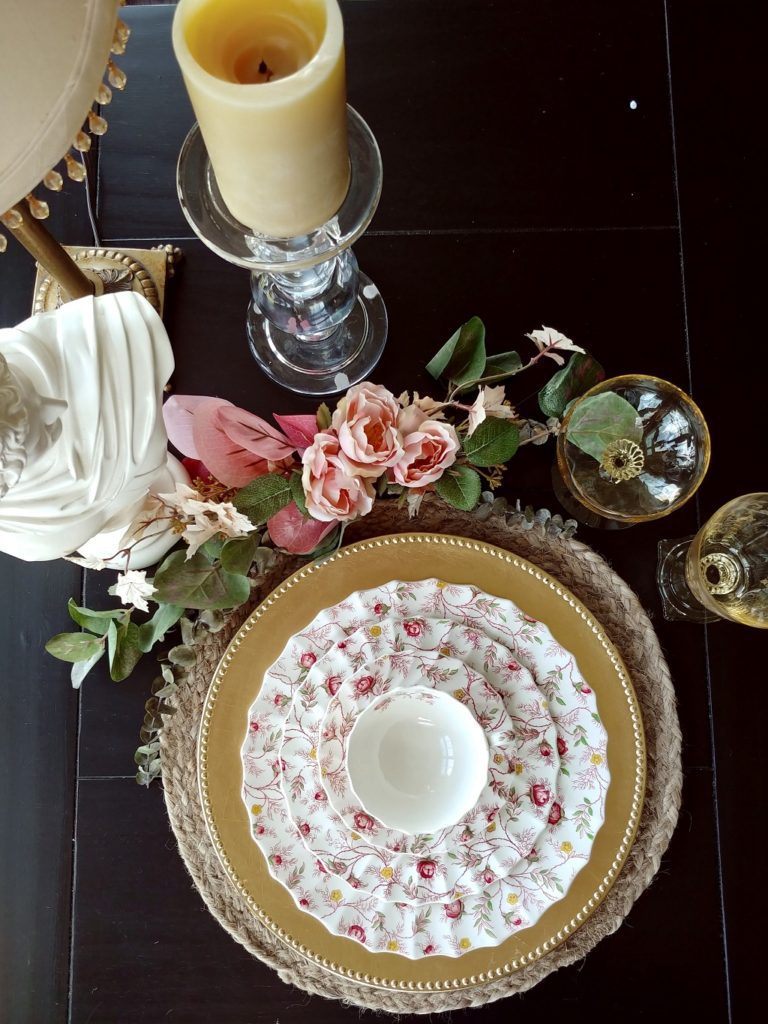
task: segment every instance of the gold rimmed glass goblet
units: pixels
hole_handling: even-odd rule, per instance
[[[716,621],[721,618],[759,628],[768,628],[768,493],[752,493],[737,498],[724,505],[709,519],[695,536],[676,541],[664,540],[659,543],[658,582],[662,597],[665,619],[700,622]]]
[[[701,411],[688,395],[672,384],[657,377],[635,374],[617,377],[601,382],[572,403],[564,418],[557,441],[557,464],[552,477],[557,498],[570,514],[587,525],[614,529],[660,518],[682,506],[697,490],[708,468],[710,453],[709,431]]]

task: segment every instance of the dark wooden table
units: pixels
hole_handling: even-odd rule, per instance
[[[474,1012],[477,1021],[526,1012],[541,1021],[746,1020],[762,981],[756,946],[764,859],[763,736],[754,704],[765,681],[765,635],[724,623],[708,627],[664,623],[654,582],[656,543],[660,537],[686,535],[724,501],[741,493],[768,489],[761,429],[766,364],[754,272],[746,254],[756,192],[757,8],[682,0],[547,0],[347,0],[348,97],[370,123],[383,149],[386,188],[376,220],[355,251],[387,300],[391,339],[375,378],[393,389],[430,387],[422,363],[459,323],[479,313],[497,351],[523,344],[522,333],[546,322],[594,352],[611,374],[638,371],[663,376],[695,394],[713,431],[713,463],[698,498],[670,519],[619,533],[580,532],[636,590],[656,625],[675,680],[684,739],[685,784],[679,825],[656,880],[617,933],[603,941],[583,963],[553,975],[522,998]],[[284,1021],[357,1019],[357,1013],[287,987],[231,940],[206,911],[175,850],[158,784],[147,793],[132,781],[132,758],[152,665],[118,685],[97,670],[77,695],[69,687],[67,667],[44,654],[43,641],[67,627],[66,600],[71,595],[98,606],[109,582],[64,563],[28,565],[2,556],[0,642],[2,769],[0,776],[0,1019],[7,1024]],[[168,294],[166,323],[176,354],[175,391],[220,395],[262,414],[311,408],[267,382],[252,363],[243,334],[249,279],[192,238],[175,199],[174,162],[192,116],[170,51],[171,6],[127,9],[134,34],[123,62],[130,83],[107,112],[111,127],[98,152],[98,225],[103,241],[138,245],[174,241],[186,259]],[[14,324],[28,313],[33,269],[28,255],[13,245],[0,261],[0,325]],[[549,478],[551,451],[527,449],[514,461],[508,493],[555,509]],[[73,186],[54,202],[53,228],[65,242],[91,243],[81,190]],[[539,383],[526,381],[509,389],[518,401]]]

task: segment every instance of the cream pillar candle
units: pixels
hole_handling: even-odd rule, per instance
[[[347,144],[343,25],[337,0],[180,0],[173,22],[173,45],[223,199],[236,218],[255,232],[282,237],[305,234],[327,222],[340,208],[349,184],[349,164]]]

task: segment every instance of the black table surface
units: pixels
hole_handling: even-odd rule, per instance
[[[676,685],[683,736],[684,791],[679,824],[656,879],[615,934],[603,940],[582,963],[552,975],[526,995],[471,1012],[479,1022],[523,1012],[540,1021],[751,1020],[751,999],[763,989],[757,945],[764,905],[764,739],[756,724],[767,652],[764,633],[724,623],[708,627],[664,622],[654,581],[657,540],[692,533],[725,499],[767,487],[761,427],[766,364],[754,266],[748,256],[756,190],[758,4],[713,5],[692,0],[546,0],[348,0],[343,5],[347,36],[349,97],[379,138],[385,166],[385,193],[371,229],[355,248],[361,264],[382,290],[390,316],[390,341],[374,378],[393,389],[432,389],[422,364],[457,325],[476,313],[485,320],[492,350],[519,346],[524,332],[546,322],[588,348],[612,374],[636,371],[659,375],[690,391],[706,413],[713,437],[712,467],[696,499],[669,519],[621,532],[579,531],[635,589],[656,627]],[[66,599],[105,602],[108,582],[67,563],[27,564],[1,555],[0,1020],[7,1023],[237,1022],[357,1019],[358,1012],[290,988],[230,939],[207,912],[174,847],[159,784],[146,792],[133,782],[132,756],[153,666],[118,685],[97,670],[75,694],[65,666],[43,653],[44,640],[67,627]],[[215,257],[192,236],[175,199],[175,160],[193,118],[168,41],[173,7],[127,8],[133,36],[122,62],[130,82],[106,112],[110,126],[92,163],[98,228],[103,242],[143,245],[172,241],[184,250],[184,261],[168,292],[165,320],[177,362],[175,391],[219,395],[262,414],[313,408],[268,382],[252,363],[243,335],[249,276]],[[0,262],[0,326],[12,325],[28,314],[33,273],[31,258],[12,242]],[[551,451],[527,448],[509,470],[509,495],[557,510],[550,483]],[[63,242],[92,244],[81,187],[70,185],[53,202],[52,227]],[[527,380],[508,389],[520,401],[540,383]]]

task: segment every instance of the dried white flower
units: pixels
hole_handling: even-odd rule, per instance
[[[146,599],[152,597],[156,592],[156,588],[146,580],[146,570],[129,570],[123,573],[118,574],[117,583],[109,590],[119,597],[123,604],[132,605],[142,611],[149,611]]]
[[[532,331],[526,335],[533,342],[540,353],[554,360],[561,367],[566,360],[557,353],[565,351],[584,354],[584,349],[576,345],[564,335],[550,327],[544,326],[539,330]]]
[[[481,387],[475,400],[468,413],[469,424],[467,436],[471,436],[477,428],[488,416],[503,419],[512,418],[516,415],[514,410],[506,400],[504,385],[499,385],[492,387]]]
[[[89,558],[73,555],[71,556],[65,556],[63,559],[84,568],[99,571],[108,567],[107,562],[101,559]]]
[[[228,538],[242,537],[257,528],[248,518],[239,512],[231,502],[196,501],[188,500],[185,507],[191,510],[194,505],[193,520],[186,525],[182,535],[189,546],[186,556],[187,560],[193,557],[199,547],[215,536],[222,534]]]

